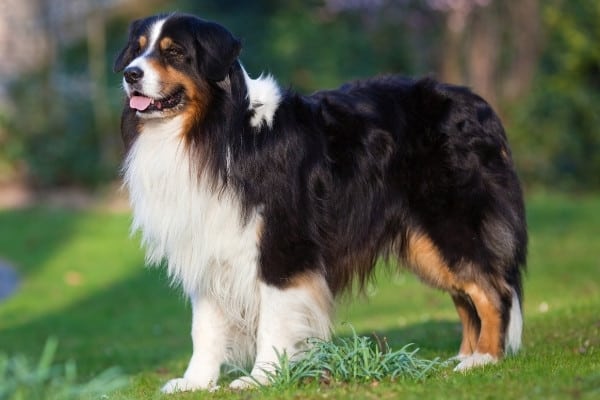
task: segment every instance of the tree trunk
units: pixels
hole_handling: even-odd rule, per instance
[[[479,8],[473,15],[471,27],[471,40],[467,55],[468,63],[468,83],[475,91],[489,102],[492,106],[496,107],[498,102],[497,83],[497,69],[499,57],[499,52],[502,45],[498,27],[498,16],[496,7],[489,6],[484,8]]]
[[[539,4],[539,0],[511,0],[508,4],[511,24],[514,28],[511,31],[514,50],[512,61],[505,76],[502,94],[505,100],[512,101],[527,93],[534,76],[534,72],[539,58],[541,45],[541,26]]]

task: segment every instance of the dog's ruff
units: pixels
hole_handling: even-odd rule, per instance
[[[456,371],[497,362],[506,352],[516,352],[522,343],[521,271],[525,262],[526,236],[523,199],[502,125],[487,103],[464,88],[441,84],[430,79],[414,80],[391,76],[346,84],[340,89],[303,96],[281,88],[270,75],[251,79],[239,62],[240,42],[222,26],[188,15],[171,13],[136,21],[131,24],[129,42],[115,61],[115,71],[124,70],[125,103],[121,129],[127,152],[122,170],[133,211],[132,231],[140,231],[148,264],[165,263],[170,277],[192,300],[192,356],[184,376],[165,383],[163,393],[217,388],[221,364],[252,365],[251,376],[238,378],[230,386],[237,389],[268,383],[268,375],[276,369],[279,353],[298,358],[310,338],[329,339],[334,298],[354,284],[365,285],[379,256],[395,257],[426,282],[451,294],[464,328]]]

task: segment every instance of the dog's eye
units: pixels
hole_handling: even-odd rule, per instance
[[[174,46],[171,46],[164,50],[164,52],[166,56],[174,58],[183,56],[184,55],[184,51],[182,48]]]
[[[132,51],[134,58],[140,55],[142,50],[140,45],[136,43],[132,48]]]

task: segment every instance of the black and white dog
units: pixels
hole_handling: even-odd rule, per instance
[[[169,381],[162,391],[209,389],[216,385],[221,364],[253,362],[252,377],[242,377],[230,385],[237,389],[266,381],[266,373],[278,362],[275,350],[293,355],[304,348],[308,337],[329,338],[334,298],[345,289],[366,283],[379,257],[395,257],[427,283],[450,293],[464,328],[456,371],[498,361],[505,353],[520,348],[522,325],[521,302],[521,271],[525,263],[527,237],[522,193],[501,122],[486,102],[465,88],[443,84],[430,79],[415,80],[389,76],[350,83],[340,88],[305,96],[280,88],[271,76],[251,80],[239,62],[240,42],[221,25],[184,14],[153,16],[131,23],[128,43],[115,61],[114,71],[123,71],[126,100],[122,118],[122,134],[127,150],[123,169],[133,211],[133,230],[141,230],[148,263],[166,262],[170,276],[190,296],[193,307],[192,335],[193,353],[184,377]]]

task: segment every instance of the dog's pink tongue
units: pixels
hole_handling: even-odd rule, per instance
[[[141,96],[132,96],[129,103],[130,107],[131,108],[136,109],[140,111],[142,111],[148,108],[151,103],[152,99],[147,97]]]

